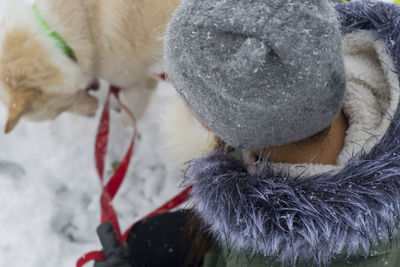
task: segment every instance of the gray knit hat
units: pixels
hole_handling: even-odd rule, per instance
[[[183,0],[168,26],[165,45],[167,69],[171,82],[187,104],[215,133],[228,143],[236,147],[249,148],[257,148],[287,144],[305,139],[323,130],[333,122],[339,112],[345,89],[345,73],[341,49],[341,36],[335,10],[329,0]]]

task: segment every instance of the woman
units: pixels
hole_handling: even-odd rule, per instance
[[[398,54],[400,50],[397,26],[400,16],[400,9],[392,5],[369,1],[356,2],[336,5],[337,15],[326,0],[312,1],[204,1],[186,0],[178,9],[169,26],[166,41],[166,60],[171,81],[195,116],[215,134],[217,146],[214,152],[191,162],[186,172],[187,183],[193,185],[192,197],[197,223],[188,223],[194,227],[195,237],[186,242],[190,251],[180,250],[187,264],[210,266],[311,266],[315,265],[344,266],[400,266],[400,257],[396,243],[400,214],[400,140],[400,121],[398,117],[400,68]],[[134,266],[140,266],[140,260],[131,253],[129,257]],[[192,216],[186,214],[178,225],[184,224]],[[130,242],[130,247],[137,251],[141,247]],[[186,133],[175,132],[177,140]],[[199,221],[204,227],[196,227]],[[339,31],[340,22],[342,38]]]

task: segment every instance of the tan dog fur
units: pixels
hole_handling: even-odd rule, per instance
[[[123,89],[123,101],[132,107],[137,116],[141,116],[157,83],[150,72],[151,66],[162,59],[162,41],[165,27],[172,13],[180,2],[179,0],[37,0],[36,4],[41,15],[54,31],[61,36],[74,51],[78,62],[76,63],[66,56],[55,40],[41,26],[30,7],[17,0],[12,0],[0,24],[0,100],[8,107],[9,115],[6,132],[14,128],[21,117],[36,120],[53,119],[64,110],[83,115],[93,115],[97,109],[97,100],[84,91],[95,78],[102,78]]]
[[[163,142],[164,146],[163,148],[165,160],[168,162],[167,167],[170,171],[181,171],[187,168],[187,164],[192,160],[203,156],[214,150],[217,146],[217,138],[215,134],[202,126],[192,114],[182,100],[177,99],[177,101],[167,106],[161,122],[160,130],[164,138]]]

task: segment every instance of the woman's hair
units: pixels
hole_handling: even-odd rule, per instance
[[[184,236],[182,240],[182,247],[188,250],[184,252],[185,257],[182,262],[182,266],[189,267],[198,267],[202,266],[203,259],[209,249],[211,249],[214,243],[212,238],[210,234],[206,231],[201,219],[193,212],[189,215],[189,219],[185,227]]]
[[[309,145],[314,143],[319,142],[323,139],[325,139],[328,135],[331,129],[331,125],[328,126],[328,127],[323,130],[312,136],[307,138],[308,139],[301,140],[297,142],[293,143],[300,146]]]

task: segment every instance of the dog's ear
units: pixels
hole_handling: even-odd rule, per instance
[[[9,133],[12,129],[13,130],[21,118],[25,113],[29,111],[33,102],[41,93],[37,90],[33,89],[29,89],[24,91],[17,91],[12,94],[9,102],[8,111],[8,119],[6,125],[5,133]]]

